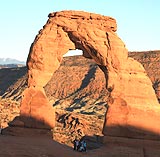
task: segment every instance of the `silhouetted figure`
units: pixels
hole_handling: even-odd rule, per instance
[[[77,150],[78,151],[79,142],[76,138],[73,142],[74,144],[74,150]]]
[[[77,151],[80,151],[81,145],[81,141],[79,141],[77,149]]]

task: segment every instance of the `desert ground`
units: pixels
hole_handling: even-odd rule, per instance
[[[87,150],[87,152],[80,152],[74,151],[72,147],[69,147],[65,145],[63,145],[51,139],[40,137],[20,137],[12,136],[0,135],[0,157],[72,157],[70,156],[79,157],[159,157],[160,155],[160,141],[151,141],[135,139],[131,139],[114,137],[110,137],[108,136],[106,141],[107,141],[104,145],[97,149]]]

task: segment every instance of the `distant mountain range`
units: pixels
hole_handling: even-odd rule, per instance
[[[1,65],[8,64],[21,64],[25,65],[26,63],[24,61],[20,61],[15,59],[9,58],[0,58],[0,63]]]
[[[0,69],[6,68],[10,68],[21,67],[25,66],[27,64],[23,61],[20,61],[15,59],[9,58],[0,58]]]

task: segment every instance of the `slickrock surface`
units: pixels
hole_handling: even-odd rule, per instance
[[[40,137],[39,138],[33,137],[22,137],[8,136],[0,135],[0,156],[5,157],[58,157],[68,157],[72,156],[77,157],[159,157],[160,155],[160,142],[156,141],[132,139],[113,137],[106,137],[107,139],[107,143],[102,146],[98,149],[87,150],[87,153],[73,151],[73,149],[64,145],[58,143],[52,140]]]

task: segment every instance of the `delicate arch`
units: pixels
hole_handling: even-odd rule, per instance
[[[117,27],[115,19],[109,17],[91,13],[76,11],[63,11],[49,14],[49,19],[43,28],[36,37],[32,45],[31,46],[27,61],[28,71],[28,88],[24,91],[21,106],[20,119],[23,123],[23,127],[42,128],[53,128],[55,124],[54,113],[53,107],[50,105],[43,88],[47,84],[55,70],[57,70],[62,60],[64,54],[71,50],[79,49],[83,51],[83,56],[87,58],[94,59],[104,73],[106,80],[106,87],[109,91],[112,97],[114,105],[123,105],[123,111],[127,111],[126,117],[130,115],[134,110],[129,111],[128,106],[135,107],[143,113],[143,105],[138,104],[149,104],[149,108],[152,106],[158,106],[158,102],[155,95],[151,82],[147,76],[145,71],[141,64],[133,59],[128,57],[128,52],[124,44],[115,32],[116,32]],[[121,126],[135,126],[135,123],[131,121],[120,122],[117,120],[117,124]],[[116,123],[112,123],[114,115],[113,114],[109,117],[113,116],[107,124],[107,115],[103,133],[107,135],[106,125],[116,125]],[[143,125],[143,120],[138,123]],[[111,114],[116,110],[110,110]],[[118,137],[119,132],[116,133]]]

